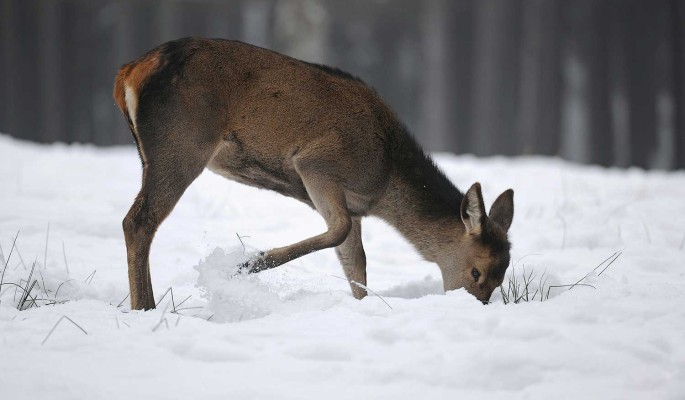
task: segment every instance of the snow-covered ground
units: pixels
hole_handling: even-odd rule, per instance
[[[284,245],[322,231],[325,223],[314,212],[293,200],[233,183],[206,171],[191,187],[157,234],[150,260],[156,299],[173,287],[174,302],[168,294],[154,312],[128,311],[128,296],[127,270],[121,221],[139,188],[140,166],[134,146],[100,150],[89,146],[38,146],[0,136],[0,243],[6,260],[16,233],[20,232],[3,281],[24,285],[36,260],[31,296],[48,300],[24,301],[25,312],[16,310],[23,290],[3,284],[0,308],[0,398],[5,399],[275,399],[414,399],[418,398],[599,399],[685,399],[685,174],[583,167],[548,158],[488,158],[436,156],[449,177],[463,190],[476,180],[482,182],[487,207],[502,190],[514,187],[516,214],[510,231],[517,274],[534,272],[536,289],[543,273],[544,299],[507,305],[496,291],[491,305],[483,306],[463,290],[442,294],[438,267],[423,261],[394,230],[378,219],[364,219],[363,235],[368,261],[369,287],[381,296],[354,301],[332,249],[313,254],[269,272],[231,279],[226,272],[250,251]],[[601,262],[622,249],[623,253],[599,276]],[[548,289],[549,285],[572,284],[587,275],[581,287]],[[62,316],[67,316],[88,334],[65,318],[48,334]]]

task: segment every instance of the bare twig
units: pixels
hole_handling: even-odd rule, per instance
[[[69,321],[86,335],[88,335],[87,331],[78,324],[72,320],[72,319],[65,315],[63,315],[55,324],[49,332],[41,343],[41,345],[44,345],[45,343],[49,338],[61,322],[61,321],[65,319]]]

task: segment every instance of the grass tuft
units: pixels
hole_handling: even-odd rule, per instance
[[[516,272],[516,264],[512,266],[512,270],[507,279],[500,287],[500,291],[504,304],[536,301],[544,301],[548,300],[552,289],[567,288],[570,290],[577,286],[588,287],[596,289],[595,286],[581,282],[588,277],[591,272],[596,272],[601,266],[606,265],[596,276],[600,276],[622,255],[623,249],[612,254],[573,284],[551,285],[547,285],[546,270],[538,278],[533,270],[527,272],[524,264],[522,273],[519,277]],[[537,279],[537,285],[534,284]]]

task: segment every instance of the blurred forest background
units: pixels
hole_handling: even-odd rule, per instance
[[[577,162],[670,169],[685,167],[685,0],[307,0],[0,0],[0,132],[37,142],[80,142],[107,145],[133,143],[131,135],[111,96],[116,68],[163,42],[188,35],[238,39],[308,61],[334,65],[362,78],[384,97],[428,150],[480,155],[554,154]]]

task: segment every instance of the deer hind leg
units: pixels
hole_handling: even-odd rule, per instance
[[[357,284],[366,285],[366,257],[361,238],[361,218],[353,218],[350,231],[344,242],[335,249],[338,258],[343,268],[345,275],[349,282],[353,295],[357,299],[363,299],[367,294],[367,290]]]
[[[308,194],[317,211],[324,219],[328,228],[326,232],[291,245],[270,250],[263,256],[251,261],[247,265],[248,272],[256,272],[273,268],[312,252],[327,248],[338,246],[344,242],[350,231],[352,224],[350,215],[347,206],[343,188],[336,182],[323,174],[312,172],[299,166],[298,170]]]
[[[186,149],[176,141],[167,139],[150,144],[154,151],[140,143],[140,152],[145,151],[142,187],[133,204],[123,221],[123,227],[127,252],[131,305],[132,309],[154,309],[155,305],[150,275],[149,256],[152,241],[158,227],[170,213],[186,189],[202,171],[213,153],[213,148],[207,145]]]

